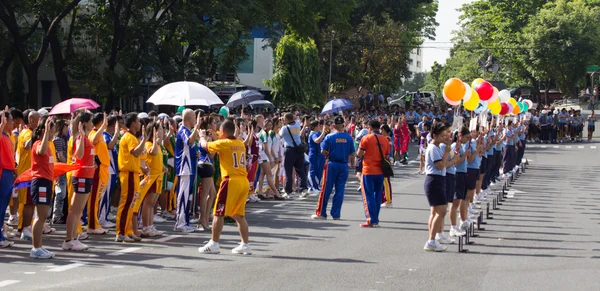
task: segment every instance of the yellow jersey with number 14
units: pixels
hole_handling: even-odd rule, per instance
[[[219,154],[221,175],[224,177],[242,177],[247,178],[246,163],[246,149],[244,143],[238,139],[231,139],[227,138],[207,143],[207,149],[209,153],[215,153]]]

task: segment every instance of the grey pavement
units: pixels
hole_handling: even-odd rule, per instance
[[[229,252],[239,241],[236,226],[225,226],[220,255],[200,255],[196,249],[209,239],[208,233],[179,234],[171,231],[172,223],[159,224],[158,228],[168,232],[164,238],[133,244],[114,243],[112,235],[91,237],[86,243],[92,248],[84,252],[66,252],[59,249],[65,231],[59,225],[58,233],[44,237],[44,246],[57,253],[53,260],[33,260],[28,257],[30,244],[17,240],[13,248],[0,250],[0,289],[9,290],[192,290],[458,290],[597,290],[600,271],[600,235],[597,230],[600,222],[600,189],[598,161],[600,150],[596,144],[576,144],[531,148],[525,153],[531,165],[512,187],[511,197],[493,215],[472,245],[466,246],[470,253],[459,253],[457,245],[450,245],[446,253],[431,253],[422,251],[427,235],[428,205],[423,193],[423,176],[413,175],[418,166],[413,160],[410,165],[396,169],[396,176],[393,180],[394,208],[381,209],[381,228],[361,229],[358,225],[365,220],[356,178],[350,178],[347,186],[341,221],[314,221],[309,218],[316,206],[316,195],[303,200],[250,203],[247,208],[253,256],[234,255]]]

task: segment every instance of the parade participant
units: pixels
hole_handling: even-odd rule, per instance
[[[595,130],[595,124],[596,118],[594,110],[592,110],[590,115],[589,115],[587,119],[588,123],[588,142],[591,142],[592,140],[593,134]]]
[[[119,141],[118,152],[119,179],[120,185],[120,198],[116,218],[116,242],[135,242],[134,233],[132,227],[132,220],[135,209],[134,208],[137,199],[139,199],[140,177],[141,170],[140,157],[145,149],[144,145],[145,139],[143,135],[139,142],[135,135],[139,132],[141,127],[142,132],[146,129],[141,126],[137,113],[133,112],[125,115],[125,127],[128,129]]]
[[[57,180],[56,185],[54,188],[54,207],[52,215],[52,224],[66,224],[66,217],[64,217],[63,212],[64,204],[67,197],[67,175],[61,175]],[[60,163],[67,163],[67,142],[64,138],[68,135],[69,128],[64,120],[60,119],[55,121],[56,128],[52,142],[56,150],[56,161]]]
[[[232,249],[232,253],[248,255],[252,254],[251,248],[248,244],[248,224],[245,218],[245,211],[246,199],[249,189],[249,184],[247,178],[246,165],[245,147],[243,142],[235,137],[235,126],[233,122],[229,120],[225,120],[221,125],[221,133],[224,138],[213,142],[208,142],[206,138],[206,131],[200,131],[200,146],[212,154],[218,154],[221,159],[220,167],[223,178],[218,192],[214,209],[214,217],[212,227],[212,236],[210,241],[202,247],[198,249],[200,253],[207,254],[216,254],[220,253],[220,247],[219,243],[225,216],[232,217],[237,223],[241,239],[241,243],[236,248]]]
[[[144,182],[141,183],[139,200],[144,201],[140,203],[142,208],[141,212],[142,226],[141,237],[153,237],[163,235],[163,232],[156,230],[153,224],[154,216],[154,209],[159,196],[162,192],[163,186],[163,180],[166,169],[163,164],[163,152],[160,145],[163,141],[163,130],[158,120],[149,123],[146,127],[146,131],[144,136],[146,140],[145,147],[146,157],[146,164],[149,170]],[[133,221],[136,217],[134,212]]]
[[[480,154],[481,156],[478,175],[477,178],[475,193],[475,203],[478,204],[485,200],[485,196],[482,192],[483,182],[484,177],[487,170],[487,160],[488,146],[490,146],[488,133],[486,128],[480,127],[482,138],[482,150]]]
[[[16,156],[17,162],[16,175],[17,177],[31,168],[31,152],[33,129],[35,129],[38,125],[41,115],[35,111],[30,111],[25,121],[27,125],[18,135]],[[30,188],[22,188],[18,190],[19,213],[18,230],[21,231],[21,239],[27,240],[31,240],[31,222],[34,212],[34,206],[31,197]]]
[[[451,147],[447,145],[443,150],[440,144],[449,143],[449,139],[446,126],[442,123],[438,123],[432,127],[432,142],[427,149],[425,154],[426,158],[426,165],[425,169],[427,175],[425,179],[424,188],[427,199],[431,209],[428,223],[429,229],[429,239],[424,246],[424,250],[429,251],[434,251],[439,252],[444,251],[448,248],[440,244],[444,239],[440,234],[442,230],[447,207],[446,186],[446,170]]]
[[[466,184],[467,192],[466,199],[471,205],[468,206],[469,220],[467,221],[471,222],[471,215],[475,215],[479,213],[478,211],[474,209],[474,198],[478,180],[480,175],[480,169],[483,150],[483,135],[480,135],[479,126],[477,126],[476,129],[471,131],[471,141],[467,145],[466,151],[470,151],[470,156],[467,161],[467,167]]]
[[[45,220],[48,215],[49,208],[52,203],[52,192],[54,176],[54,165],[55,157],[49,147],[51,137],[54,135],[55,126],[52,118],[45,117],[34,131],[32,136],[31,161],[31,174],[32,178],[31,185],[31,199],[34,205],[37,215],[33,223],[32,240],[32,248],[30,252],[30,257],[40,259],[47,259],[52,258],[56,255],[42,247],[42,236]]]
[[[203,148],[199,146],[198,173],[198,178],[200,178],[201,187],[199,200],[200,214],[197,230],[202,232],[210,230],[209,221],[209,210],[213,204],[216,193],[215,185],[213,181],[213,177],[215,173],[213,162],[214,154],[210,154]],[[207,133],[207,141],[210,142],[216,140],[212,137],[216,137],[215,128],[217,123],[218,122],[208,115],[208,117],[204,117],[200,125],[200,130],[205,130]]]
[[[104,141],[107,147],[110,163],[108,170],[109,177],[107,180],[106,190],[101,195],[98,210],[98,220],[101,228],[107,229],[117,226],[114,223],[109,221],[108,217],[110,212],[111,198],[112,194],[115,192],[118,180],[118,151],[117,147],[120,136],[120,129],[117,115],[112,115],[107,118],[105,131],[102,133]]]
[[[393,206],[392,201],[392,186],[390,177],[384,177],[384,186],[382,192],[382,202],[381,207],[389,208]],[[393,148],[393,145],[391,141],[393,139],[390,137],[391,131],[390,127],[386,124],[382,124],[380,128],[382,134],[387,140],[390,145],[390,148]]]
[[[470,156],[470,152],[464,145],[470,141],[470,133],[467,127],[462,127],[459,132],[456,133],[453,139],[453,143],[451,146],[451,150],[457,158],[455,160],[455,182],[454,197],[450,211],[450,224],[451,222],[450,236],[460,237],[465,234],[466,228],[468,225],[468,203],[466,200],[466,190],[467,160]],[[460,216],[461,223],[457,228],[457,209]]]
[[[15,159],[14,145],[10,139],[10,134],[13,127],[13,120],[11,115],[7,109],[1,112],[0,132],[2,132],[2,136],[0,136],[0,167],[1,171],[0,175],[0,212],[4,215],[11,199],[12,199],[12,191],[11,191],[14,179]],[[0,224],[0,248],[10,247],[15,243],[7,240],[4,228]],[[4,218],[3,216],[2,222],[4,222]]]
[[[439,146],[442,151],[445,152],[447,147],[450,147],[451,149],[447,156],[445,182],[445,192],[447,204],[452,204],[449,212],[454,212],[453,214],[456,219],[456,207],[458,206],[458,202],[455,208],[454,200],[456,187],[456,164],[459,159],[459,155],[456,153],[456,149],[452,150],[451,145],[453,141],[452,135],[451,128],[446,125],[446,131],[445,135],[447,139],[447,142],[441,143]],[[442,222],[441,230],[436,235],[436,239],[439,243],[446,244],[451,244],[455,243],[455,240],[446,235],[444,231],[444,222]]]
[[[274,198],[276,200],[284,200],[285,198],[279,192],[275,185],[273,175],[272,169],[275,164],[275,159],[273,158],[272,145],[272,139],[270,139],[268,133],[272,128],[272,122],[269,120],[265,121],[264,115],[257,115],[255,118],[260,129],[258,135],[260,145],[259,152],[260,173],[258,179],[258,193],[262,192],[264,178],[266,178],[270,193],[263,195],[268,199]]]
[[[506,178],[508,173],[513,170],[512,166],[514,159],[515,151],[514,142],[513,121],[509,119],[507,126],[504,130],[503,143],[506,149],[504,152],[503,161],[503,178]]]
[[[381,204],[381,192],[383,188],[383,184],[384,178],[381,166],[382,160],[390,154],[390,147],[386,140],[381,136],[380,129],[380,123],[375,120],[369,121],[369,134],[362,139],[357,152],[357,156],[363,158],[362,175],[361,185],[366,219],[365,223],[360,224],[361,227],[379,227],[379,215]]]
[[[294,173],[294,169],[299,181],[298,187],[301,193],[307,189],[307,176],[304,170],[304,151],[301,145],[301,136],[304,131],[308,129],[307,127],[303,130],[299,121],[294,119],[293,113],[286,113],[284,116],[285,125],[280,130],[279,134],[283,139],[285,145],[284,162],[284,166],[286,179],[285,188],[285,193],[289,195],[289,194],[293,193]]]
[[[348,160],[354,168],[354,153],[355,151],[352,137],[344,131],[344,118],[338,115],[334,120],[335,128],[335,132],[327,135],[321,144],[321,152],[327,159],[326,171],[323,175],[324,181],[323,180],[324,187],[320,192],[316,213],[311,216],[312,219],[327,219],[326,211],[330,195],[335,185],[335,193],[333,197],[331,210],[330,214],[334,220],[339,220],[341,216],[341,211],[344,195],[344,191],[348,176]]]
[[[107,117],[105,113],[95,113],[92,118],[93,129],[89,133],[88,138],[92,143],[94,148],[91,154],[96,156],[97,162],[94,172],[91,192],[89,196],[89,200],[87,205],[88,209],[88,226],[87,233],[101,235],[108,233],[107,229],[102,228],[99,219],[99,206],[101,199],[105,194],[110,176],[109,170],[110,164],[110,160],[108,147],[103,135],[108,125],[107,121]]]
[[[329,129],[324,128],[318,121],[314,120],[310,124],[311,131],[309,135],[309,150],[308,154],[309,160],[309,181],[311,185],[311,191],[321,191],[321,179],[323,175],[323,171],[325,156],[321,153],[320,146],[321,142],[324,140],[325,136],[329,133]],[[308,194],[306,192],[306,197]]]
[[[430,133],[429,130],[429,126],[425,123],[423,124],[422,124],[420,128],[416,128],[417,135],[419,138],[419,152],[420,160],[419,171],[415,174],[422,175],[426,172],[424,172],[425,160],[425,155],[426,151],[429,141],[428,142],[428,137]],[[426,118],[425,115],[424,118]]]
[[[175,166],[178,179],[177,204],[177,215],[174,229],[178,232],[184,232],[189,233],[195,231],[195,228],[190,226],[190,203],[192,199],[191,193],[195,193],[193,177],[195,179],[197,160],[195,143],[199,137],[199,127],[202,120],[200,114],[196,117],[191,109],[185,109],[182,114],[183,118],[183,123],[177,134],[175,149]]]
[[[13,147],[13,158],[17,146],[17,142],[19,133],[23,125],[24,115],[21,111],[15,108],[10,108],[8,112],[9,112],[12,118],[12,128],[9,128],[7,134],[8,134]],[[9,208],[10,214],[7,223],[9,225],[15,226],[18,225],[18,210],[19,206],[18,199],[18,192],[13,190],[12,196],[9,200]]]
[[[277,117],[272,118],[273,127],[270,133],[269,133],[272,140],[272,150],[274,155],[276,171],[275,178],[275,185],[277,189],[280,189],[280,185],[282,180],[283,171],[282,166],[283,158],[285,147],[283,146],[283,142],[281,138],[278,134],[281,128],[281,120]],[[322,157],[321,161],[324,165],[324,157]]]
[[[88,246],[80,242],[78,235],[79,220],[89,199],[89,195],[92,189],[95,168],[97,164],[94,159],[95,157],[93,144],[88,138],[90,132],[92,128],[92,114],[88,112],[81,112],[76,117],[75,122],[79,134],[74,144],[73,151],[74,163],[81,165],[81,168],[72,172],[71,184],[74,190],[74,195],[69,206],[69,212],[67,218],[65,240],[62,245],[62,249],[69,250],[79,251],[88,249]]]

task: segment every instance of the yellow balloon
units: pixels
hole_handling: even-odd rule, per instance
[[[472,90],[472,95],[470,99],[466,102],[463,103],[464,108],[471,111],[475,110],[478,107],[480,99],[478,94],[474,89],[470,89]]]
[[[516,107],[518,108],[517,101],[512,97],[507,101],[513,105],[513,110],[515,106]]]
[[[474,80],[471,85],[471,88],[474,88],[477,84],[485,81],[485,80],[481,78],[478,78]]]
[[[497,100],[488,104],[488,108],[491,114],[496,115],[498,115],[500,112],[502,107],[499,101],[499,99],[495,99]]]

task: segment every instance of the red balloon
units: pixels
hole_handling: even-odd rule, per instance
[[[505,103],[501,103],[501,108],[500,115],[505,115],[509,113],[510,109],[509,105]]]
[[[477,84],[474,89],[479,94],[480,100],[485,101],[487,101],[493,97],[494,91],[492,84],[486,81],[484,81]]]

